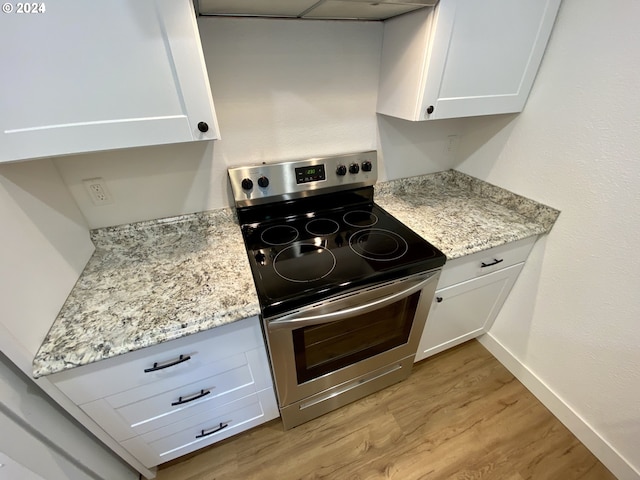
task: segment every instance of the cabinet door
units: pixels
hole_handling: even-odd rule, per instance
[[[433,10],[425,9],[389,20],[385,28],[378,112],[413,120],[439,119],[516,112],[523,109],[545,49],[561,0],[482,0],[441,0]]]
[[[420,360],[478,336],[488,331],[505,301],[524,264],[520,263],[512,266],[478,278],[457,284],[437,291],[422,335],[415,361]]]
[[[0,39],[4,46],[0,51],[3,73],[0,85],[0,162],[90,151],[218,138],[217,125],[193,7],[189,0],[111,0],[107,2],[90,2],[78,0],[58,0],[52,3],[43,2],[44,12],[31,14],[4,13],[0,18]]]

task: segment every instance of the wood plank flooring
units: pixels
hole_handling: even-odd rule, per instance
[[[288,431],[284,431],[278,419],[161,466],[156,477],[160,480],[334,479],[341,480],[388,479],[402,480],[425,479],[484,479],[517,480],[562,479],[606,480],[615,478],[546,408],[487,351],[477,341],[473,340],[416,364],[409,379],[340,409]]]

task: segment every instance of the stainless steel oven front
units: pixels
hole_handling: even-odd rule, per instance
[[[284,428],[291,428],[404,379],[409,376],[418,344],[430,308],[441,269],[428,271],[350,292],[271,318],[263,318]]]
[[[393,384],[409,376],[422,331],[427,318],[441,269],[447,259],[444,254],[374,202],[374,187],[377,176],[377,152],[369,151],[356,153],[229,168],[229,177],[260,307],[283,424],[290,428]]]

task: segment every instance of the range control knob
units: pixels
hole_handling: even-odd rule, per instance
[[[360,168],[358,164],[356,163],[352,163],[349,167],[349,172],[352,174],[356,174],[359,172]]]
[[[269,179],[265,176],[261,176],[258,180],[258,185],[262,188],[266,188],[269,184]]]
[[[347,171],[347,170],[346,166],[342,165],[338,165],[336,169],[336,173],[338,176],[342,176],[346,175]]]
[[[244,178],[241,183],[242,188],[245,190],[251,190],[253,187],[253,182],[252,180],[248,178]]]
[[[363,161],[361,165],[362,171],[366,172],[370,172],[372,169],[372,164],[370,161],[366,160],[364,161]]]
[[[258,252],[255,256],[255,259],[258,264],[263,266],[266,265],[266,257],[262,252]]]

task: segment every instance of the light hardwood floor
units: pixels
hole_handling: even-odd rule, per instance
[[[157,480],[314,479],[358,480],[365,479],[497,479],[511,480],[538,479],[569,480],[573,479],[602,480],[615,478],[537,399],[476,341],[473,340],[416,364],[409,379],[340,409],[288,431],[283,431],[280,421],[276,420],[160,467]]]

